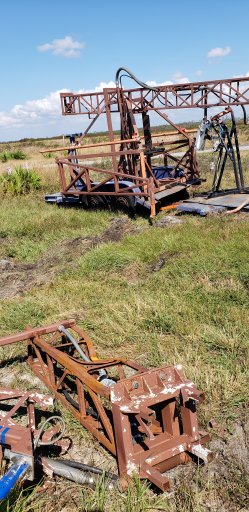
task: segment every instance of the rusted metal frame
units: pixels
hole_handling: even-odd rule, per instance
[[[111,427],[107,416],[98,396],[96,394],[87,384],[87,372],[84,372],[81,376],[76,378],[81,384],[81,386],[86,385],[89,393],[97,410],[102,423],[108,435],[108,440],[104,435],[100,433],[97,424],[99,422],[90,416],[82,414],[82,410],[86,409],[86,405],[82,406],[82,399],[85,395],[80,394],[79,399],[80,412],[73,406],[61,392],[59,392],[58,386],[53,384],[53,380],[49,371],[46,371],[46,365],[40,356],[40,372],[36,363],[30,365],[34,372],[63,403],[69,407],[77,419],[79,419],[82,424],[92,432],[95,437],[99,440],[109,449],[115,454],[115,449],[113,437],[113,434],[110,430]],[[70,375],[75,375],[76,372],[71,370]],[[79,384],[76,388],[78,395]],[[61,361],[55,360],[61,364]],[[36,345],[38,340],[35,340]]]
[[[39,348],[41,350],[46,354],[47,353],[55,360],[64,367],[68,369],[70,373],[71,373],[80,379],[82,378],[82,373],[83,369],[79,367],[79,365],[69,357],[54,347],[50,347],[45,341],[40,338],[36,337],[35,339],[34,346]],[[99,382],[86,371],[84,373],[85,384],[91,389],[95,392],[107,398],[109,397],[109,392],[107,388]]]
[[[71,170],[72,166],[69,162],[68,164],[70,177],[71,179],[70,183],[63,189],[63,193],[70,191],[70,190],[73,186],[75,190],[73,191],[79,190],[76,188],[76,184],[78,180],[82,178],[82,176],[86,176],[85,177],[86,182],[87,190],[90,185],[91,187],[91,183],[89,178],[88,167],[84,167],[83,170],[81,165],[77,167],[81,167],[82,170],[81,170],[76,177],[72,175]]]
[[[84,388],[80,379],[76,378],[76,386],[79,403],[79,410],[81,417],[86,416],[87,414],[86,408],[87,409],[86,405],[86,401]]]
[[[214,94],[221,102],[220,91],[216,91],[215,86],[213,88],[209,88],[205,87],[205,88],[201,90],[201,95],[199,99],[200,100],[196,100],[194,106],[196,107],[207,108],[208,104],[208,97],[212,94]]]
[[[210,95],[217,86],[219,89],[219,97],[222,104],[226,104],[230,103],[226,100],[222,101],[222,96],[223,94],[227,95],[222,88],[225,85],[230,91],[234,91],[238,95],[242,97],[248,104],[248,99],[245,95],[249,89],[240,90],[239,85],[241,82],[248,81],[248,78],[240,79],[227,79],[214,81],[200,82],[196,82],[184,85],[177,84],[174,86],[162,86],[161,91],[163,94],[168,88],[168,92],[174,93],[177,99],[183,101],[182,93],[186,93],[189,88],[191,92],[192,101],[188,104],[188,108],[192,108],[197,106],[194,96],[200,93],[202,96],[202,98],[198,100],[198,104],[203,97],[203,92],[206,87],[207,91],[207,96],[211,96]],[[177,105],[170,106],[166,104],[165,107],[167,108],[178,108]],[[235,104],[233,98],[230,99],[231,104]],[[214,105],[211,103],[206,105],[209,107]],[[236,101],[236,104],[241,104],[241,102]],[[236,89],[233,84],[237,84]],[[186,108],[181,106],[179,108]]]
[[[164,132],[154,133],[152,132],[151,134],[152,138],[162,137],[167,136],[174,136],[179,134],[179,131],[168,131]],[[193,128],[195,129],[186,129],[185,131],[188,133],[195,133],[197,132],[197,128]],[[141,134],[140,139],[144,139],[144,135],[142,135]],[[184,129],[183,127],[182,129]],[[44,150],[43,151],[44,153]]]
[[[163,435],[159,435],[155,441],[153,439],[150,444],[150,447],[148,451],[143,451],[139,456],[140,463],[143,468],[143,463],[147,461],[152,467],[155,466],[165,460],[186,450],[187,452],[188,446],[191,442],[191,437],[184,433],[182,435],[176,436],[173,438],[167,438]],[[150,462],[147,460],[150,459]]]
[[[239,91],[238,88],[236,90],[231,83],[229,85],[225,83],[227,86],[229,90],[229,92],[222,91],[222,94],[228,96],[226,95],[231,96],[230,101],[231,106],[232,105],[235,103],[231,101],[232,98],[233,100],[233,94],[234,92],[237,97],[236,100],[237,103],[239,101],[239,104],[244,103],[240,101],[238,100],[243,99],[247,102],[248,102],[248,98],[245,96],[245,92],[248,92],[249,88],[248,88],[244,91]]]
[[[159,186],[159,180],[157,180],[152,171],[152,169],[147,160],[145,158],[145,165],[149,173],[151,178],[153,178],[153,181],[158,189]]]
[[[56,161],[56,162],[58,166],[59,171],[59,175],[61,184],[62,190],[65,190],[66,188],[66,180],[64,172],[63,165],[60,161],[59,162],[57,158]]]
[[[212,89],[219,87],[220,91],[219,96],[221,105],[226,104],[240,105],[241,104],[249,104],[249,98],[246,96],[249,89],[241,90],[241,87],[244,82],[248,82],[247,76],[246,78],[217,80],[215,81],[197,82],[186,84],[179,84],[167,86],[160,86],[160,94],[165,100],[164,105],[157,109],[167,109],[192,108],[200,106],[201,99],[194,99],[197,94],[203,94],[201,88],[207,88],[207,98],[212,94]],[[140,104],[144,97],[148,96],[150,89],[148,85],[148,89],[137,88],[126,90],[124,90],[124,94],[131,93],[131,100],[134,104],[137,100],[133,99],[133,94],[138,94],[140,98]],[[82,98],[90,97],[98,103],[101,96],[103,97],[103,93],[69,94],[61,93],[66,97],[75,97],[79,96]],[[226,85],[230,91],[234,91],[239,99],[235,100],[222,99],[223,92],[222,86]],[[167,101],[168,94],[174,94],[177,102],[181,101],[183,103],[179,105]],[[186,97],[180,95],[189,91],[190,89],[190,100],[186,105]],[[218,105],[220,103],[207,102],[207,105],[201,105],[202,109],[205,106],[209,107]],[[91,110],[85,113],[96,113],[96,106],[94,111]],[[63,115],[69,115],[69,113],[65,113],[63,108]],[[153,104],[149,109],[154,109]],[[241,99],[244,101],[239,101]]]
[[[112,191],[108,192],[104,191],[105,192],[99,191],[92,192],[83,191],[79,191],[77,190],[73,192],[73,195],[78,196],[82,195],[83,196],[88,194],[90,195],[109,196],[117,196],[117,194],[115,191],[111,192]],[[148,197],[148,193],[144,192],[130,192],[123,194],[123,195],[128,196],[144,197]],[[69,192],[63,192],[63,195],[72,195],[72,192],[68,191]],[[122,188],[121,190],[120,188],[120,195],[122,195]]]
[[[177,109],[178,108],[184,108],[184,104],[185,104],[185,108],[189,108],[189,106],[188,99],[192,97],[191,93],[190,93],[188,98],[185,96],[180,96],[177,94],[177,90],[175,93],[174,89],[171,93],[176,100]],[[180,99],[180,103],[179,101]]]
[[[52,359],[50,355],[46,353],[46,358],[48,371],[49,377],[51,381],[52,386],[54,387],[56,384],[55,376],[54,371],[54,364]]]
[[[126,107],[128,115],[129,113],[130,124],[131,122],[133,132],[136,137],[130,144],[131,148],[133,149],[137,149],[139,145],[140,140],[138,127],[137,126],[134,114],[132,108],[131,103],[130,96],[128,93],[128,98],[125,99]],[[131,168],[131,174],[138,176],[137,158],[135,155],[131,155],[131,160],[130,164]],[[130,160],[129,156],[127,160]]]
[[[133,140],[133,142],[138,144],[140,140],[139,130],[138,129],[135,118],[132,108],[132,104],[130,96],[130,94],[128,94],[128,98],[126,100],[126,105],[131,119],[133,131],[135,136],[136,136],[136,139]],[[134,149],[136,149],[135,147]]]
[[[148,190],[149,194],[150,202],[150,210],[151,208],[150,216],[153,217],[156,215],[156,205],[155,194],[155,190],[154,181],[152,177],[150,177],[149,180]]]
[[[53,333],[58,330],[58,326],[62,325],[66,328],[69,328],[75,324],[75,320],[63,320],[50,325],[45,327],[28,329],[19,333],[14,335],[10,335],[0,338],[0,347],[23,341],[26,341],[36,336],[40,336]]]
[[[147,431],[147,439],[143,441],[149,449],[145,451],[142,446],[133,445],[129,420],[129,416],[136,404],[128,406],[127,410],[124,405],[130,396],[127,396],[126,401],[122,403],[122,395],[115,395],[115,387],[112,395],[113,409],[113,416],[120,473],[123,478],[126,475],[131,476],[132,472],[138,472],[142,478],[148,478],[157,485],[160,489],[164,490],[165,486],[168,486],[168,482],[159,471],[160,466],[164,465],[164,470],[174,467],[173,459],[183,451],[188,450],[192,451],[192,443],[206,442],[206,437],[200,440],[200,434],[197,423],[195,411],[186,408],[187,414],[184,418],[183,427],[183,434],[179,435],[176,431],[176,437],[172,438],[169,433],[164,433],[154,436],[149,434],[149,425],[143,430]],[[175,402],[180,393],[176,390],[186,387],[188,390],[194,386],[184,379],[180,371],[174,369],[175,381],[171,383],[172,376],[168,375],[169,391],[169,395],[173,396]],[[150,373],[146,372],[148,382],[147,391],[148,401],[145,401],[146,394],[143,396],[144,405],[150,406],[153,401],[150,397],[156,394],[159,400],[159,396],[152,384]],[[139,407],[140,418],[147,417],[142,413],[142,403]],[[159,379],[156,372],[159,387],[164,383]],[[121,435],[122,429],[127,432],[125,436]],[[195,418],[189,417],[189,410]],[[165,409],[165,400],[161,403]],[[146,386],[141,392],[146,393]],[[179,463],[179,458],[176,458],[175,463]],[[172,414],[171,409],[171,419],[175,421]],[[169,372],[169,366],[164,370]],[[181,407],[185,408],[186,403]],[[189,460],[188,455],[185,459]],[[159,466],[158,469],[153,466]],[[172,404],[172,398],[170,400]]]
[[[83,159],[97,158],[109,156],[113,156],[111,152],[103,152],[99,153],[90,153],[85,154],[83,153],[77,154],[77,158],[79,159]],[[135,150],[131,150],[115,151],[115,156],[119,157],[121,155],[132,155],[130,154],[140,155],[141,151],[143,151],[143,149],[139,149]],[[68,163],[73,159],[75,159],[75,155],[69,155],[65,158],[66,157],[60,157],[58,160],[63,163]]]
[[[158,114],[160,116],[164,119],[170,124],[177,130],[185,137],[186,137],[189,143],[189,145],[193,144],[193,139],[186,134],[179,126],[179,128],[169,119],[167,115],[164,114],[156,109],[155,110]],[[182,162],[185,156],[184,154],[184,157],[179,161]],[[193,171],[191,174],[194,175]],[[186,155],[188,152],[187,150]],[[178,164],[179,166],[179,163]]]
[[[141,177],[132,175],[128,175],[119,172],[115,173],[111,171],[106,170],[97,168],[84,167],[83,171],[78,174],[80,178],[84,173],[86,178],[88,175],[88,180],[86,179],[87,190],[85,191],[81,191],[77,189],[74,190],[74,194],[86,194],[98,189],[104,184],[116,177],[127,178],[131,181],[137,181],[141,184],[139,185],[136,182],[132,188],[139,186],[142,186],[148,184],[145,182],[149,179]],[[106,174],[109,176],[104,180],[96,185],[92,186],[89,175],[89,171],[98,172],[102,174]],[[74,178],[69,184],[63,191],[64,194],[68,192],[69,193],[71,188],[74,186],[78,179],[79,178]],[[102,194],[110,194],[111,192],[106,191]],[[127,187],[123,187],[120,191],[125,189]],[[78,165],[82,167],[82,164]]]
[[[94,361],[90,363],[75,361],[67,354],[62,353],[39,336],[28,340],[40,353],[40,358],[31,360],[31,367],[36,374],[72,412],[77,419],[103,444],[115,455],[117,450],[119,465],[119,470],[121,477],[131,477],[133,472],[137,472],[141,478],[147,478],[163,490],[168,487],[169,481],[161,473],[177,464],[189,461],[188,451],[194,455],[201,456],[203,452],[208,461],[209,454],[200,446],[208,440],[208,434],[199,431],[195,406],[195,401],[200,399],[201,395],[192,382],[185,379],[180,369],[169,365],[153,370],[148,370],[131,361],[122,360]],[[107,389],[88,373],[99,369],[111,366],[124,369],[125,365],[132,368],[136,371],[135,375],[121,380]],[[70,392],[77,395],[79,411],[53,383],[53,379],[49,378],[49,373],[54,373],[54,366],[49,369],[46,363],[46,353],[50,356],[56,364],[60,364],[60,371],[67,370],[73,379],[71,388],[69,380],[66,385]],[[141,443],[134,444],[130,415],[134,415],[138,423],[138,429],[145,437]],[[114,430],[104,407],[101,401],[100,396],[110,399]],[[85,387],[97,413],[98,419],[87,413],[88,402],[84,392]],[[70,327],[87,343],[87,336],[72,323]],[[181,412],[179,416],[176,406],[176,401],[180,401]],[[180,435],[179,429],[180,416],[183,431]],[[31,355],[37,357],[37,351],[33,351]],[[99,431],[102,426],[106,433]],[[114,443],[113,432],[115,432],[115,445]],[[32,336],[34,331],[29,330]],[[4,337],[0,342],[5,342]],[[46,336],[46,330],[42,335]]]
[[[82,164],[76,165],[79,166],[77,167],[82,169],[82,171],[81,172],[77,171],[78,173],[76,177],[71,171],[73,165],[67,162],[66,164],[69,168],[69,172],[71,180],[69,184],[69,185],[64,186],[66,187],[62,189],[63,194],[65,194],[70,191],[71,188],[74,187],[74,193],[78,192],[78,188],[75,186],[77,182],[77,181],[81,180],[82,182],[82,176],[84,176],[85,180],[84,185],[86,185],[87,191],[91,189],[92,183],[90,179],[89,172],[89,170],[96,170],[97,172],[97,168],[90,168],[87,166],[83,166]],[[63,166],[63,171],[65,174],[64,168]],[[66,179],[65,177],[65,181],[66,183]]]
[[[33,341],[30,341],[30,345],[29,343],[31,350],[33,347],[33,350],[40,366],[40,367],[43,372],[43,374],[48,376],[48,377],[50,381],[50,375],[49,370],[42,357],[39,349],[36,345],[36,338],[33,338]],[[28,361],[32,369],[33,360],[33,357],[30,357],[29,361]],[[53,386],[53,382],[49,383]],[[53,376],[53,380],[54,380],[54,374]],[[54,368],[52,368],[53,370],[54,373]],[[45,356],[47,355],[45,352]]]
[[[1,420],[2,425],[5,426],[10,418],[15,415],[16,411],[23,405],[29,396],[29,391],[25,392],[19,397],[19,400],[10,410]],[[10,398],[14,398],[13,396]]]
[[[32,365],[32,369],[34,372],[45,384],[55,395],[72,413],[79,422],[88,430],[93,434],[95,438],[105,446],[111,453],[116,454],[116,450],[114,445],[107,439],[105,435],[101,433],[95,425],[95,423],[99,423],[90,416],[87,415],[85,416],[72,405],[70,403],[65,397],[62,393],[52,387],[49,381],[45,376],[41,376],[41,374],[35,365]],[[82,382],[81,378],[78,379]]]
[[[168,178],[157,181],[154,176],[145,179],[132,175],[131,176],[130,181],[140,180],[139,185],[136,184],[119,188],[119,182],[120,181],[116,180],[116,186],[114,191],[101,191],[97,190],[105,183],[110,181],[110,176],[114,179],[118,176],[118,172],[114,176],[110,175],[106,180],[104,180],[96,185],[92,189],[90,179],[89,181],[89,185],[85,191],[83,191],[76,189],[73,192],[74,195],[101,195],[105,196],[126,195],[146,197],[148,196],[148,192],[149,180],[152,179],[156,186],[155,191],[163,190],[161,183],[169,183],[177,181],[175,178]],[[63,192],[64,195],[72,195],[71,184]],[[134,193],[127,193],[128,190],[132,190],[138,187],[136,186],[140,186],[141,192],[134,191]],[[98,169],[99,172],[103,171]],[[108,171],[104,171],[107,173],[108,175]],[[176,157],[174,160],[177,161]]]
[[[129,190],[134,190],[132,189],[137,188],[137,184],[135,182],[134,185],[122,187],[123,188],[119,188],[119,183],[120,182],[116,181],[116,186],[115,193],[120,194],[125,194],[125,192]],[[89,193],[91,193],[95,191],[101,186],[108,181],[109,181],[109,178],[101,182],[100,183],[89,190]],[[144,184],[143,182],[138,186],[142,187],[147,186],[147,178]],[[107,190],[106,194],[108,195],[109,193]]]
[[[166,145],[169,146],[180,144],[179,148],[180,147],[184,147],[183,146],[189,145],[189,141],[188,140],[178,139],[174,141],[171,141],[165,142],[165,148],[166,150]],[[171,149],[178,149],[178,147],[174,148]],[[163,145],[162,148],[164,147]]]
[[[79,181],[83,184],[81,185],[85,185],[84,178],[82,180],[82,175],[83,177],[86,173],[86,169],[83,169],[80,173],[79,170],[75,171],[75,164],[70,162],[68,162],[68,166],[70,178],[71,180],[69,185],[67,186],[66,187],[66,191],[73,187],[74,187],[76,191],[76,185],[77,181]],[[79,165],[77,164],[78,169],[79,169]]]
[[[102,102],[104,102],[104,98],[101,99],[101,94],[95,93],[79,94],[61,93],[60,96],[61,96],[62,114],[67,116],[70,112],[66,111],[66,108],[70,110],[70,109],[74,108],[74,112],[71,112],[71,115],[84,114],[88,114],[93,113],[98,114],[99,109]],[[96,106],[94,107],[92,101],[93,97],[96,101]],[[78,104],[78,112],[75,108],[75,105],[76,99]],[[86,110],[86,112],[81,112],[81,104]],[[64,105],[64,101],[68,99],[67,106]],[[86,99],[88,96],[89,100]]]
[[[84,342],[85,343],[87,350],[88,355],[90,359],[94,361],[98,360],[97,354],[94,346],[92,341],[88,335],[81,329],[75,324],[73,327],[73,329],[81,338],[83,343]],[[81,340],[77,342],[79,343],[82,341]]]
[[[144,181],[149,178],[145,178],[141,176],[130,175],[121,171],[117,171],[117,172],[110,170],[104,169],[100,169],[95,167],[87,166],[83,164],[79,163],[78,166],[80,168],[84,167],[84,169],[88,169],[93,171],[94,172],[98,172],[103,174],[107,174],[111,176],[112,176],[116,175],[117,177],[130,179],[131,181],[133,180]],[[69,166],[70,164],[66,161],[62,161],[61,159],[62,164]],[[74,178],[74,182],[76,180],[77,182],[77,178]]]
[[[6,446],[15,453],[21,455],[28,456],[32,470],[33,468],[33,458],[34,454],[33,439],[37,432],[36,427],[36,412],[34,406],[36,402],[41,408],[46,409],[48,405],[52,405],[53,401],[52,397],[43,395],[34,390],[26,391],[10,389],[4,389],[0,389],[0,409],[1,407],[1,402],[12,401],[13,399],[17,399],[17,403],[13,406],[10,402],[10,409],[8,413],[0,414],[0,421],[1,445]],[[16,419],[19,409],[23,411],[24,407],[26,410],[27,426],[17,423]],[[51,438],[53,434],[53,431],[51,431]]]
[[[62,385],[65,379],[69,374],[68,370],[67,369],[63,371],[63,373],[57,382],[56,382],[55,378],[55,374],[53,375],[53,379],[52,386],[53,384],[53,389],[60,390],[58,389],[62,388]],[[48,367],[48,369],[50,373],[50,369]],[[54,372],[54,367],[53,370]],[[76,380],[78,380],[77,378]]]
[[[137,140],[135,139],[130,139],[126,140],[118,139],[114,139],[116,140],[106,142],[89,144],[82,145],[78,144],[68,146],[64,146],[57,148],[49,148],[45,150],[41,150],[40,153],[46,153],[49,151],[57,152],[62,151],[75,149],[77,151],[81,149],[91,148],[121,144],[123,142],[133,142]],[[84,153],[83,153],[79,155],[77,153],[77,157],[78,156],[84,156]],[[75,155],[72,155],[72,159],[74,157],[75,159]],[[96,153],[95,153],[91,156],[95,155],[96,157]],[[198,130],[194,130],[195,132]],[[70,155],[68,155],[69,159]]]
[[[97,113],[95,117],[88,126],[82,135],[78,140],[78,144],[80,144],[80,143],[84,138],[95,123],[99,117],[103,112],[105,108],[105,105],[103,105],[102,109]]]
[[[152,109],[161,117],[178,131],[178,133],[181,133],[186,139],[191,140],[192,140],[190,136],[187,134],[185,130],[180,127],[179,127],[174,123],[170,119],[166,114],[164,114],[161,112],[156,108]]]
[[[187,162],[185,163],[183,163],[184,159],[187,158],[188,154],[190,150],[188,150],[180,159],[176,157],[175,157],[171,154],[172,155],[168,155],[173,161],[177,163],[177,168],[180,164],[181,165],[188,171],[190,171],[191,176],[192,175],[192,171],[191,173],[192,168],[191,164]]]
[[[114,442],[114,435],[112,426],[104,408],[99,398],[93,391],[89,389],[88,391],[91,398],[94,404],[100,420],[105,430],[109,440],[114,447],[115,440]]]
[[[106,107],[105,110],[107,122],[109,138],[109,139],[112,143],[114,139],[114,135],[112,123],[111,110],[110,105],[111,99],[108,98],[108,89],[104,89],[103,93],[104,95],[104,99]],[[115,147],[111,146],[111,152],[112,160],[114,171],[117,171],[118,169],[117,161],[116,160]]]
[[[96,115],[89,125],[88,126],[82,135],[79,137],[78,141],[79,145],[80,143],[85,137],[88,133],[89,131],[95,123],[99,117],[102,112],[102,110],[100,113],[96,114]]]
[[[103,185],[110,181],[112,175],[109,175],[108,177],[95,185],[88,190],[90,193],[90,191],[93,192],[95,191]],[[117,180],[115,183],[115,190],[116,192],[116,188],[118,184]],[[115,174],[113,178],[115,181],[116,176]],[[91,170],[93,169],[89,169],[87,170]]]

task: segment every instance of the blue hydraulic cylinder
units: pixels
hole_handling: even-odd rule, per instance
[[[24,475],[30,467],[30,466],[27,462],[24,462],[19,464],[14,463],[11,467],[0,480],[0,500],[7,498],[7,497],[16,484]]]

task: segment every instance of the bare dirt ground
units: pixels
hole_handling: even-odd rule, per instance
[[[61,269],[70,268],[74,267],[76,258],[83,255],[95,247],[103,243],[112,242],[118,242],[125,234],[134,232],[129,223],[129,220],[125,218],[117,218],[112,220],[109,227],[100,236],[86,237],[79,237],[64,241],[52,248],[36,263],[15,263],[11,258],[0,260],[1,284],[0,295],[0,299],[6,299],[20,296],[33,287],[48,284]]]

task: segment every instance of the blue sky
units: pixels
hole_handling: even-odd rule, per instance
[[[210,0],[206,2],[194,0],[163,1],[133,0],[96,0],[91,2],[82,0],[67,1],[63,0],[1,0],[1,21],[0,44],[1,51],[0,112],[0,141],[29,137],[50,136],[84,129],[88,123],[85,116],[62,118],[60,114],[59,90],[94,90],[102,83],[107,84],[114,80],[116,69],[121,66],[129,67],[142,81],[154,81],[159,84],[169,80],[173,82],[209,80],[249,74],[248,37],[249,0]],[[174,121],[190,120],[200,114],[181,111],[174,113]],[[104,129],[103,119],[97,129]],[[133,85],[127,81],[128,87]]]

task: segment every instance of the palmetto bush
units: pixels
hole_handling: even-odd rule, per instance
[[[11,152],[11,158],[17,160],[24,160],[28,157],[27,156],[22,150],[18,149]]]
[[[7,150],[3,150],[5,151],[0,152],[0,161],[4,163],[7,162],[11,157],[11,153]]]
[[[0,152],[0,161],[4,163],[5,162],[12,159],[19,160],[25,160],[27,157],[25,153],[21,150],[18,149],[13,151],[5,150]]]
[[[14,168],[14,170],[5,172],[0,178],[0,189],[3,193],[7,194],[16,195],[20,195],[27,194],[35,190],[40,189],[41,185],[41,179],[36,170],[32,169],[28,169],[20,166]]]

